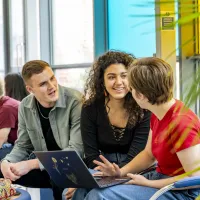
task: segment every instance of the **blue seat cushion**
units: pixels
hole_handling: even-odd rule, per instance
[[[17,188],[16,191],[20,193],[20,196],[14,200],[31,200],[31,196],[30,195],[27,191],[20,189]]]

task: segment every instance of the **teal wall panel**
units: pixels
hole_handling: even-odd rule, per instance
[[[108,0],[108,49],[116,49],[132,53],[137,57],[151,56],[156,53],[155,18],[155,10],[154,1],[134,0]]]

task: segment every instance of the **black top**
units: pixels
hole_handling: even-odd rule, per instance
[[[46,108],[41,105],[38,101],[36,101],[37,109],[38,111],[41,124],[43,133],[45,140],[48,151],[61,150],[61,149],[57,144],[53,135],[53,134],[50,124],[49,118],[49,114],[52,108]]]
[[[135,157],[139,152],[143,150],[146,144],[148,137],[150,126],[150,111],[144,111],[144,117],[139,124],[139,122],[134,126],[136,127],[130,128],[126,127],[120,139],[116,139],[116,137],[113,128],[110,124],[104,102],[104,98],[95,102],[88,106],[83,106],[81,116],[81,132],[84,146],[85,158],[86,163],[89,168],[94,168],[95,166],[93,160],[98,158],[101,152],[106,153],[116,153],[116,152],[120,153],[127,154],[127,158],[125,162],[121,166],[125,165]]]

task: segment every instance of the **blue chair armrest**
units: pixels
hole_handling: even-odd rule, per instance
[[[200,188],[200,176],[194,176],[196,177],[191,177],[183,179],[169,185],[162,188],[155,193],[150,199],[151,200],[157,200],[161,195],[170,190],[174,188],[181,188],[193,186],[199,186]]]
[[[20,194],[20,196],[15,199],[17,200],[31,200],[31,198],[30,194],[26,191],[22,189],[17,188],[16,191],[18,191]]]
[[[196,177],[191,177],[180,180],[174,183],[174,188],[180,188],[192,186],[200,186],[200,176],[194,176]]]

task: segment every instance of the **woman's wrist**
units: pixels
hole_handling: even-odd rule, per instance
[[[127,174],[123,168],[120,168],[120,172],[119,176],[122,177],[126,176]]]

